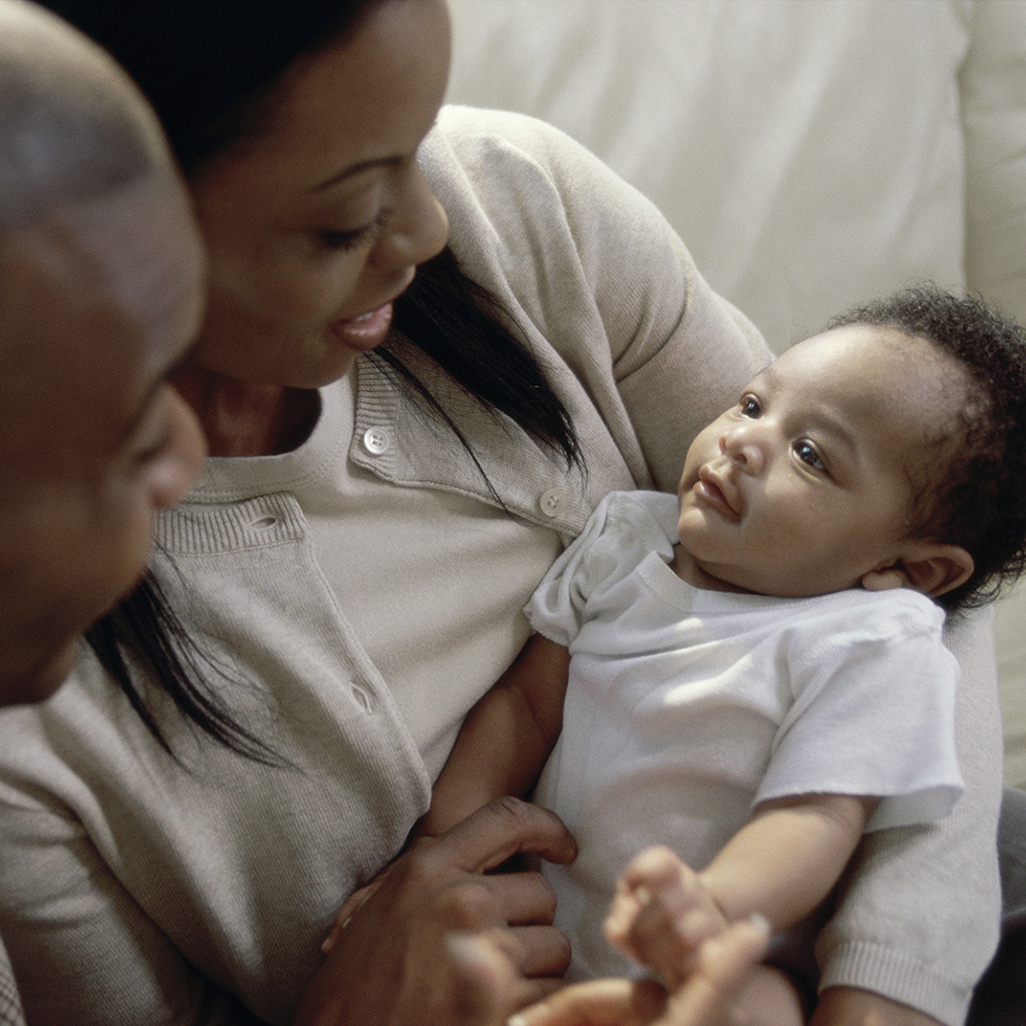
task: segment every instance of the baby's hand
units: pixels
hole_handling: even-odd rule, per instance
[[[676,1026],[725,1026],[750,1022],[751,1018],[737,1005],[736,1000],[749,972],[764,953],[769,939],[768,925],[765,920],[738,922],[698,946],[693,975],[682,986],[669,993],[652,980],[601,979],[565,987],[509,1019],[508,1026]]]
[[[654,846],[644,850],[632,859],[620,877],[604,928],[607,939],[616,948],[641,965],[657,972],[669,991],[675,990],[693,973],[703,941],[718,934],[728,926],[728,921],[695,872],[666,847]]]

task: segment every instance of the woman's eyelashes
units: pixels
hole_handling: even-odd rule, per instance
[[[358,228],[349,230],[341,230],[321,229],[316,232],[316,237],[319,243],[323,248],[334,251],[350,251],[365,243],[372,241],[380,230],[384,228],[388,220],[388,212],[383,210],[377,214],[373,220]]]

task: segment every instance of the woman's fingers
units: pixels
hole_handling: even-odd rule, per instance
[[[530,852],[562,863],[571,860],[577,852],[572,838],[561,822],[549,812],[511,798],[492,802],[438,838],[425,838],[397,859],[335,938],[335,942],[305,996],[296,1025],[371,1022],[379,1024],[417,1022],[423,1026],[446,1026],[466,1020],[480,1001],[488,1001],[489,974],[478,979],[478,991],[467,996],[461,983],[465,966],[448,952],[447,937],[452,933],[486,934],[492,944],[483,964],[502,959],[501,970],[513,980],[499,997],[499,1007],[515,1008],[547,994],[564,971],[570,957],[565,939],[551,925],[555,904],[551,890],[538,873],[485,875],[517,852]]]
[[[523,998],[520,992],[520,982],[506,955],[499,950],[492,941],[478,934],[450,934],[446,939],[446,948],[453,965],[455,997],[454,1005],[453,1026],[500,1026]]]
[[[552,926],[529,926],[527,927],[503,928],[498,927],[474,934],[485,940],[506,958],[509,963],[523,978],[550,978],[560,982],[570,962],[570,949],[565,937]]]
[[[434,840],[430,847],[432,858],[467,872],[482,873],[495,868],[517,853],[536,854],[549,861],[563,864],[572,861],[576,854],[576,845],[570,833],[558,818],[547,810],[512,797],[504,797],[492,801]],[[425,841],[423,850],[429,849]]]
[[[335,944],[341,931],[347,924],[356,911],[374,894],[391,868],[389,865],[369,884],[355,891],[343,904],[337,913],[331,929],[321,945],[321,952],[326,955]]]

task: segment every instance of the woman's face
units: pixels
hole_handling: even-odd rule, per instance
[[[55,211],[42,223],[18,233],[0,248],[0,332],[0,404],[5,422],[0,441],[0,652],[0,705],[38,701],[57,688],[72,667],[78,635],[136,585],[150,551],[154,512],[181,499],[201,467],[204,444],[194,415],[167,382],[168,373],[185,357],[198,329],[203,301],[203,258],[184,187],[168,172],[156,173],[109,198]]]
[[[290,69],[264,129],[207,165],[194,182],[194,197],[209,256],[211,273],[207,315],[193,363],[198,367],[242,381],[302,388],[319,387],[346,374],[357,354],[381,343],[391,322],[392,301],[411,284],[416,266],[442,250],[447,237],[447,219],[416,163],[417,147],[434,122],[447,82],[450,43],[448,15],[444,0],[385,0],[372,6],[354,33]]]

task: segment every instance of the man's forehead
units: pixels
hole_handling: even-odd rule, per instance
[[[0,365],[5,383],[0,388],[11,399],[34,397],[42,410],[60,401],[65,419],[75,414],[83,418],[83,432],[95,431],[104,436],[135,418],[138,405],[191,344],[201,300],[202,258],[185,202],[172,192],[152,187],[147,194],[127,192],[104,203],[59,211],[45,221],[10,238],[0,248]],[[19,434],[32,434],[26,424]]]
[[[51,276],[51,289],[63,293],[64,305],[80,307],[80,315],[109,320],[117,329],[136,333],[142,357],[162,367],[178,358],[177,352],[164,353],[169,344],[174,350],[181,345],[175,338],[183,302],[195,303],[202,288],[203,263],[202,248],[183,187],[175,176],[162,170],[142,177],[127,188],[89,203],[63,204],[26,235],[21,254]]]

